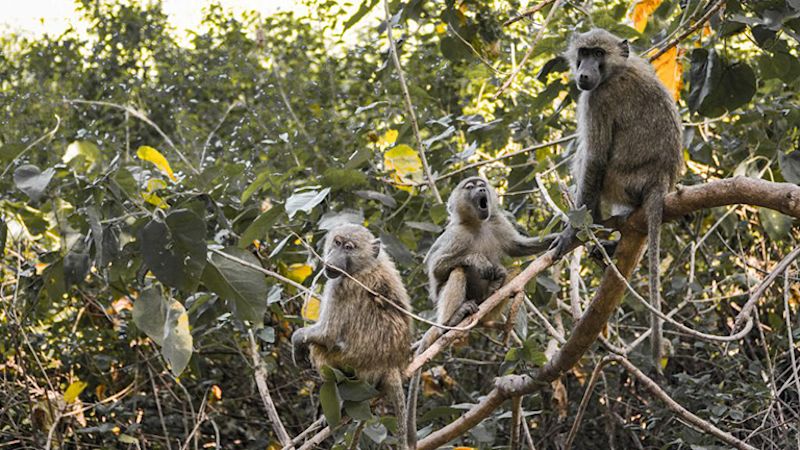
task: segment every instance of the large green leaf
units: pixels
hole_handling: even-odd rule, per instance
[[[250,321],[259,329],[263,324],[263,317],[267,307],[267,283],[263,274],[257,270],[234,261],[218,254],[213,254],[204,272],[203,281],[208,288],[227,301],[237,319]],[[261,266],[257,258],[247,251],[234,247],[227,247],[223,252],[255,266]]]
[[[325,199],[330,191],[330,188],[326,188],[319,191],[313,190],[297,192],[287,199],[285,204],[285,208],[289,218],[292,218],[299,210],[308,213]]]
[[[774,241],[780,242],[789,238],[789,234],[792,226],[792,218],[774,210],[766,208],[758,208],[759,215],[762,225],[770,238]]]
[[[13,176],[16,187],[26,194],[32,201],[38,201],[43,195],[55,172],[52,167],[42,172],[36,165],[26,164],[16,168]]]
[[[239,242],[239,248],[245,248],[256,240],[264,239],[274,223],[280,216],[284,210],[282,205],[275,205],[267,211],[259,215],[245,230],[241,235]]]
[[[157,288],[150,287],[141,291],[139,296],[134,303],[132,313],[132,317],[135,325],[154,341],[159,345],[162,345],[164,336],[164,327],[166,320],[166,304],[161,294]]]
[[[177,377],[183,372],[191,357],[193,341],[189,328],[188,316],[183,305],[175,300],[171,300],[167,309],[166,321],[164,328],[164,336],[162,348],[162,354],[169,364],[171,372]]]
[[[155,219],[151,221],[142,228],[139,238],[140,248],[145,264],[162,283],[188,292],[194,291],[198,285],[206,263],[206,226],[204,221],[194,212],[187,210],[178,210],[168,215],[163,223]]]
[[[729,64],[720,57],[714,50],[697,49],[692,52],[691,61],[690,81],[691,85],[688,101],[690,109],[707,117],[716,117],[740,107],[748,103],[756,92],[756,78],[753,69],[748,65],[742,62]]]
[[[324,415],[328,424],[332,427],[338,425],[341,419],[341,402],[335,381],[330,380],[323,383],[320,389],[320,401]]]

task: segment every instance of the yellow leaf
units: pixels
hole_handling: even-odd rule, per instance
[[[322,113],[322,109],[320,105],[317,103],[312,103],[312,104],[308,106],[312,113],[315,117],[321,117]]]
[[[152,163],[158,167],[163,172],[170,177],[173,181],[177,181],[177,180],[167,160],[159,151],[152,147],[148,146],[140,146],[137,151],[137,156],[141,159]]]
[[[442,23],[441,23],[436,26],[435,31],[436,33],[441,35],[442,34],[446,33],[447,29],[447,28],[446,24]]]
[[[652,63],[659,78],[676,101],[680,98],[680,93],[683,86],[683,64],[680,57],[684,51],[678,51],[677,47],[673,47],[655,60]]]
[[[393,129],[389,129],[383,136],[378,139],[378,144],[382,146],[388,146],[393,145],[396,141],[399,134],[398,130]]]
[[[636,30],[641,33],[645,30],[649,18],[662,2],[662,0],[638,0],[633,7],[630,17]]]
[[[304,319],[311,321],[316,321],[319,319],[320,307],[320,300],[315,297],[308,297],[305,302],[301,310],[301,314]]]
[[[471,447],[454,447],[453,450],[478,450],[477,448]]]
[[[222,399],[222,390],[218,385],[214,385],[211,387],[210,394],[210,398],[213,400],[218,401]]]
[[[161,179],[157,178],[147,179],[146,186],[146,191],[151,192],[165,188],[167,187],[166,182]]]
[[[311,274],[313,270],[311,266],[305,264],[299,263],[294,263],[289,265],[286,271],[286,276],[296,282],[301,283]]]
[[[163,209],[167,209],[169,204],[155,193],[142,193],[143,199],[148,203]]]
[[[401,144],[387,151],[384,155],[384,163],[386,170],[395,172],[401,178],[421,172],[422,168],[422,163],[418,153],[413,149],[407,145]]]
[[[69,404],[69,403],[73,403],[87,386],[88,384],[85,382],[79,380],[70,384],[64,393],[64,401]]]

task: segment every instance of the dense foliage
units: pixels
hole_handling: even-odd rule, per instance
[[[571,141],[488,160],[573,134],[575,92],[560,54],[571,31],[601,25],[630,40],[640,53],[680,37],[718,1],[558,2],[530,57],[507,90],[496,95],[521,60],[553,6],[505,28],[501,23],[527,6],[513,1],[390,1],[400,59],[420,127],[422,146],[415,138],[397,71],[391,60],[381,1],[371,0],[346,8],[336,2],[311,2],[311,15],[233,16],[220,7],[208,8],[202,26],[185,39],[172,29],[158,2],[77,0],[89,30],[35,38],[0,36],[0,190],[0,242],[2,249],[0,303],[0,442],[15,448],[182,448],[279,448],[256,388],[250,337],[255,336],[274,402],[291,437],[301,433],[321,415],[319,385],[329,421],[336,419],[329,403],[345,396],[343,415],[366,421],[360,448],[388,448],[394,423],[382,401],[365,410],[369,389],[337,372],[323,380],[303,360],[294,365],[288,340],[293,330],[315,317],[318,304],[307,292],[256,270],[261,267],[320,292],[318,245],[329,225],[343,219],[366,223],[397,262],[419,315],[433,317],[422,258],[446,222],[446,210],[426,184],[419,156],[423,150],[444,198],[463,175],[482,173],[495,184],[520,227],[534,236],[560,227],[537,182],[564,211]],[[732,1],[658,60],[661,79],[675,89],[685,123],[686,185],[739,174],[800,184],[800,61],[800,1],[771,0],[755,2]],[[665,326],[672,346],[661,385],[681,405],[759,448],[787,448],[797,442],[800,412],[795,343],[800,337],[800,275],[795,265],[787,282],[780,276],[758,305],[758,325],[743,340],[729,343],[707,342]],[[800,239],[789,217],[753,206],[711,209],[664,226],[662,248],[665,309],[681,306],[674,319],[706,333],[727,335],[749,292]],[[514,329],[523,343],[504,345],[502,332],[487,329],[473,332],[468,343],[447,350],[426,367],[419,423],[427,432],[451,421],[490,389],[488,380],[504,373],[524,373],[544,360],[551,337],[530,309],[524,309]],[[685,425],[615,365],[606,369],[575,440],[575,448],[716,448],[718,441]],[[523,404],[536,448],[561,448],[593,366],[607,350],[597,345],[570,374]],[[528,298],[564,333],[572,328],[567,259],[527,286]],[[623,348],[648,326],[648,311],[629,294],[608,326],[607,340]],[[508,444],[509,410],[505,408],[456,441],[462,445],[498,449]],[[586,257],[582,260],[580,296],[589,300],[602,269]],[[359,421],[344,421],[322,448],[350,445]],[[641,368],[650,366],[646,345],[638,345],[629,356]],[[638,292],[647,293],[645,270],[631,280]],[[428,326],[417,322],[417,336]]]

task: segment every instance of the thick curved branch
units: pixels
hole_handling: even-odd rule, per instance
[[[531,375],[513,375],[498,379],[495,388],[484,397],[482,401],[453,422],[441,429],[432,433],[418,443],[418,449],[431,450],[445,444],[481,422],[509,398],[535,392],[573,367],[595,341],[617,306],[625,291],[625,283],[608,267],[589,307],[575,326],[568,340],[545,366]],[[699,210],[733,204],[746,204],[770,208],[800,219],[800,186],[788,183],[777,183],[745,177],[735,177],[689,187],[684,187],[668,195],[665,200],[664,220],[673,220]],[[628,279],[641,258],[646,240],[646,222],[643,212],[639,209],[618,227],[622,234],[615,257],[619,271]],[[509,286],[513,285],[520,290],[531,277],[522,277],[533,271],[531,267],[545,258],[552,264],[552,258],[549,252],[534,262],[490,299],[503,292],[507,295]],[[538,272],[545,268],[537,268]]]

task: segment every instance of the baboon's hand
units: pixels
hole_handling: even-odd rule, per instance
[[[446,325],[449,326],[456,326],[463,320],[467,317],[477,312],[479,308],[476,302],[471,300],[467,300],[469,301],[465,301],[453,315]]]
[[[306,347],[306,334],[304,329],[299,329],[294,332],[291,337],[292,347],[292,360],[295,366],[297,366],[297,355],[303,355]]]
[[[490,265],[490,266],[485,267],[480,270],[481,278],[486,280],[493,281],[505,279],[507,272],[505,268],[501,266]]]
[[[577,231],[569,224],[553,242],[550,247],[551,250],[555,248],[556,252],[554,259],[557,260],[565,255],[577,237]]]

